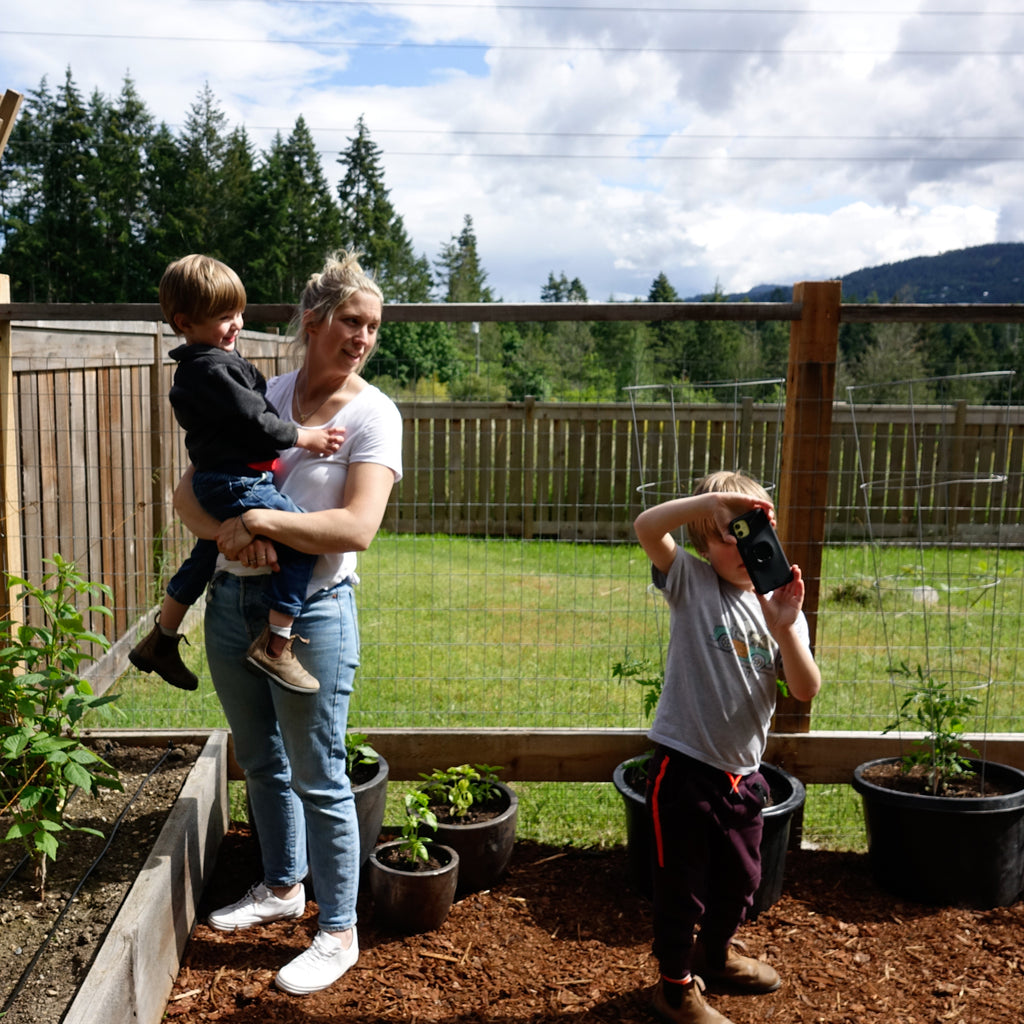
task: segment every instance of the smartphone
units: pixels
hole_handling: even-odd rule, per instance
[[[756,591],[762,594],[766,594],[791,581],[793,577],[789,562],[783,551],[777,535],[765,511],[756,507],[733,520],[728,526],[736,538],[739,552]]]

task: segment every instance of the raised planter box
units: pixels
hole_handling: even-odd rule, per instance
[[[230,818],[227,793],[228,733],[223,730],[190,738],[204,746],[154,844],[152,850],[114,920],[87,975],[63,1019],[63,1024],[96,1024],[101,1021],[155,1024],[162,1020],[185,946],[196,922],[197,907]],[[179,732],[137,734],[117,732],[118,741],[125,743],[165,744],[169,738],[181,743],[186,736]]]

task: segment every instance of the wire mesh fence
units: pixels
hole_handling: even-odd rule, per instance
[[[428,726],[642,728],[646,723],[640,681],[660,673],[668,618],[650,583],[649,563],[630,535],[631,520],[643,507],[690,488],[703,473],[722,468],[745,469],[771,487],[779,472],[783,381],[633,390],[618,404],[405,402],[405,478],[395,493],[383,532],[360,559],[358,596],[363,652],[350,721],[354,729]],[[815,650],[826,683],[810,714],[813,730],[884,729],[893,719],[899,692],[891,670],[895,658],[914,664],[936,655],[935,633],[916,626],[922,610],[942,611],[946,664],[988,695],[972,731],[1024,732],[1019,658],[1024,589],[1019,408],[971,407],[936,391],[922,405],[852,401],[837,410],[832,437],[817,439],[833,452]],[[54,549],[97,571],[116,590],[114,638],[128,632],[150,611],[189,540],[169,512],[168,496],[184,457],[179,433],[165,406],[170,372],[150,326],[129,337],[120,326],[113,346],[90,357],[63,335],[19,369],[23,560],[29,573]],[[202,679],[196,694],[185,694],[131,671],[121,679],[113,724],[138,728],[223,726],[197,631],[185,655]],[[861,842],[859,810],[848,786],[810,786],[804,835],[833,846]],[[958,457],[963,471],[955,488],[918,480],[913,486],[928,499],[908,502],[907,465],[936,474]],[[275,339],[258,340],[267,375],[288,365]],[[880,502],[865,499],[865,483],[894,478]],[[937,491],[954,496],[940,511]]]

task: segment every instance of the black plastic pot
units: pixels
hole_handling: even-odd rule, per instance
[[[451,847],[458,853],[460,861],[458,890],[461,894],[490,888],[502,879],[507,869],[513,852],[518,812],[518,796],[506,783],[496,782],[496,786],[501,791],[503,808],[499,815],[486,821],[464,824],[439,823],[434,836],[436,841]]]
[[[379,845],[367,859],[370,887],[374,903],[374,919],[383,929],[406,934],[416,934],[437,929],[444,923],[454,899],[459,871],[459,857],[455,850],[437,842],[427,842],[428,850],[441,864],[439,868],[413,871],[394,868],[380,859],[382,853],[399,846],[401,842],[396,841]]]
[[[773,803],[763,810],[764,826],[760,848],[762,876],[749,916],[751,920],[778,901],[783,891],[786,856],[794,814],[803,807],[806,797],[805,786],[794,776],[775,765],[761,764],[760,769],[769,785]],[[635,759],[618,764],[613,773],[613,783],[625,802],[628,868],[631,885],[638,893],[649,899],[652,891],[652,823],[645,804],[646,774],[644,767],[637,768]]]
[[[353,782],[352,788],[358,821],[360,844],[360,866],[364,865],[378,841],[385,813],[389,767],[385,758],[378,754],[377,770],[373,776],[359,783]]]
[[[977,797],[947,797],[901,792],[877,785],[864,777],[864,771],[875,765],[896,763],[899,758],[886,758],[867,762],[854,769],[853,787],[862,797],[867,835],[869,864],[873,877],[884,889],[916,901],[934,905],[962,905],[980,909],[1011,905],[1024,893],[1024,771],[994,762],[971,761],[973,770],[1006,794]]]

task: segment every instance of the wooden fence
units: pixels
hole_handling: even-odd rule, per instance
[[[702,474],[721,467],[741,468],[772,484],[779,476],[784,408],[743,398],[729,404],[502,402],[421,402],[403,405],[405,474],[389,505],[384,527],[397,532],[469,534],[612,542],[629,540],[632,519],[643,506],[688,489]],[[8,562],[37,574],[44,558],[56,551],[78,563],[85,575],[114,588],[115,632],[121,635],[157,598],[161,573],[190,543],[170,511],[170,492],[188,459],[166,398],[174,365],[166,353],[176,342],[158,323],[16,323],[10,347],[13,386],[2,437],[8,454],[4,491],[9,543],[15,523],[17,546]],[[829,434],[812,440],[828,454],[824,528],[827,541],[863,540],[870,534],[897,541],[955,534],[976,543],[1024,544],[1024,408],[973,407],[961,402],[946,406],[917,407],[833,405]],[[241,348],[269,376],[290,367],[289,347],[279,336],[244,333]]]
[[[798,283],[790,303],[429,304],[388,306],[388,320],[400,322],[501,322],[711,320],[791,322],[791,339],[785,410],[742,401],[730,406],[567,406],[556,403],[412,405],[406,408],[405,475],[389,506],[387,525],[394,530],[457,531],[617,541],[627,539],[632,516],[644,503],[683,488],[708,468],[735,464],[769,480],[778,465],[781,538],[788,554],[803,567],[808,586],[805,607],[815,637],[823,542],[865,537],[869,522],[894,539],[955,531],[1019,543],[1021,450],[1018,411],[941,407],[906,423],[892,407],[857,409],[857,421],[832,400],[840,322],[1024,323],[1024,305],[841,305],[839,282]],[[36,575],[41,558],[56,550],[78,562],[87,576],[112,586],[119,644],[93,677],[112,681],[124,665],[128,627],[156,601],[161,571],[188,543],[170,513],[169,492],[185,461],[166,398],[171,372],[156,305],[25,305],[10,301],[8,279],[0,274],[0,436],[3,480],[0,569]],[[282,370],[288,354],[278,338],[244,337],[244,351],[269,375]],[[779,733],[804,733],[809,727],[809,707],[786,698],[775,716]],[[291,306],[258,306],[246,311],[254,322],[287,322]],[[89,320],[89,332],[61,325]],[[588,733],[583,742],[610,752]],[[881,514],[865,512],[865,495]]]

